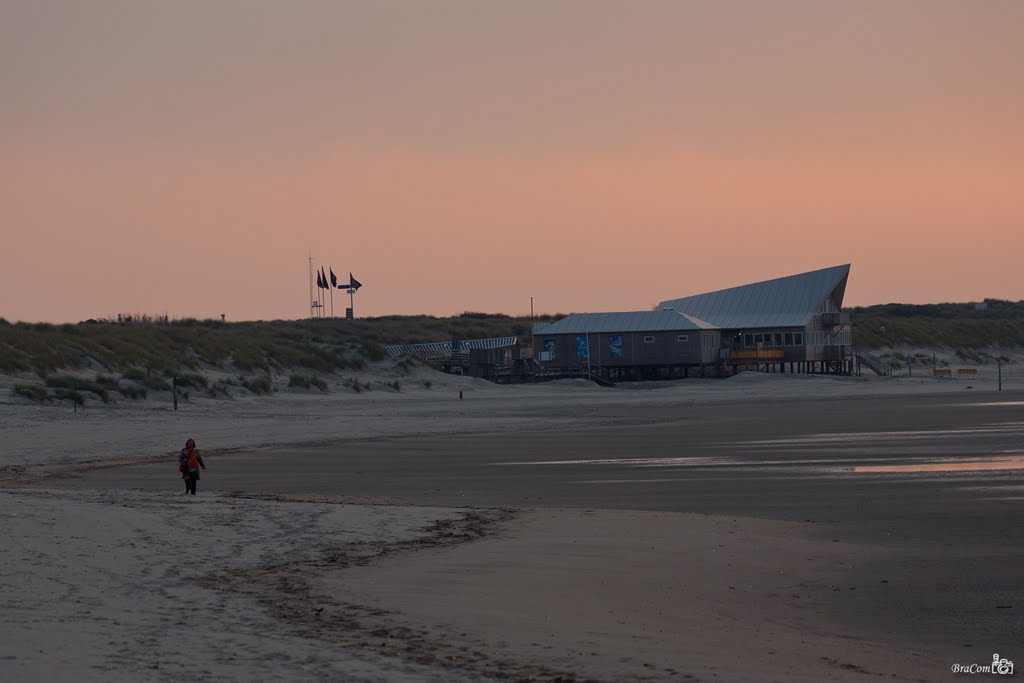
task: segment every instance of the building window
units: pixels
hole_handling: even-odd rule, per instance
[[[773,333],[773,340],[772,345],[775,347],[782,347],[782,333]]]
[[[794,346],[803,346],[803,333],[794,333]]]
[[[688,342],[688,336],[686,335],[678,335],[677,338],[677,342],[684,343],[684,342]]]
[[[754,335],[750,333],[743,334],[743,346],[746,348],[752,348],[754,345]]]
[[[654,343],[656,337],[652,336],[644,336],[643,339],[643,343]]]
[[[784,344],[786,347],[790,347],[794,345],[793,337],[794,337],[793,333],[784,333]]]
[[[557,359],[556,344],[556,339],[553,337],[543,337],[543,349],[541,359],[543,361],[553,361]]]

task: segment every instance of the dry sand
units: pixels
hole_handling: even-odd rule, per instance
[[[419,538],[427,524],[456,515],[445,510],[299,503],[129,492],[79,493],[28,490],[0,493],[0,520],[4,533],[0,588],[0,681],[280,680],[439,681],[474,679],[363,650],[343,648],[309,636],[303,628],[282,621],[272,603],[209,587],[209,579],[226,572],[243,571],[319,557],[323,548],[355,543],[372,547]]]

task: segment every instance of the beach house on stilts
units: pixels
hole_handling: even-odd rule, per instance
[[[662,301],[655,311],[575,314],[553,323],[538,325],[534,329],[535,360],[545,373],[564,375],[583,375],[614,381],[628,379],[666,379],[691,376],[727,376],[745,370],[799,373],[853,374],[859,370],[858,357],[852,346],[852,331],[848,314],[841,311],[850,270],[847,264],[745,285]]]

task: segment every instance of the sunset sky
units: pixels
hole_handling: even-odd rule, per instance
[[[1024,3],[1016,0],[906,1],[458,1],[0,0],[0,316],[13,320],[73,321],[130,312],[243,320],[308,316],[308,257],[346,277],[350,270],[366,285],[356,296],[357,315],[485,312],[528,313],[532,295],[538,312],[645,310],[661,300],[843,263],[853,263],[846,304],[1024,299]]]

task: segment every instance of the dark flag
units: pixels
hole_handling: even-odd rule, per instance
[[[319,270],[317,273],[317,285],[318,289],[320,289],[324,288],[324,286]]]
[[[330,271],[330,280],[332,287],[337,287],[337,278],[335,274],[333,273],[333,269],[329,269]]]
[[[350,281],[349,288],[355,290],[356,290],[362,286],[360,282],[355,279],[350,271]]]
[[[321,267],[320,273],[322,280],[323,285],[322,285],[324,289],[329,289],[328,280],[327,275],[326,275]]]

